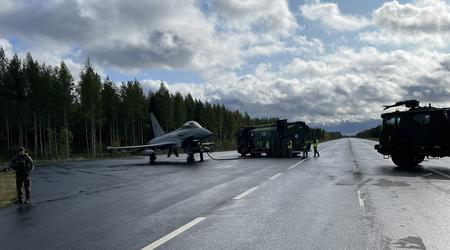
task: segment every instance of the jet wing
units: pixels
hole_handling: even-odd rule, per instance
[[[161,143],[152,144],[140,145],[126,146],[116,147],[108,146],[107,149],[110,150],[122,150],[139,149],[143,149],[147,148],[151,149],[162,148],[166,148],[176,146],[176,143],[174,142],[165,142]]]

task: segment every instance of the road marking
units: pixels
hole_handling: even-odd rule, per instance
[[[311,158],[307,158],[305,159],[304,159],[297,163],[293,165],[288,168],[289,170],[293,168],[298,166],[299,165],[303,162]]]
[[[435,173],[448,178],[450,179],[450,175],[448,175],[440,171],[432,169],[427,169],[427,170]]]
[[[244,197],[258,188],[259,187],[253,187],[248,190],[233,198],[235,200],[236,200],[240,199]]]
[[[144,250],[150,250],[154,249],[158,247],[175,237],[182,233],[188,229],[204,220],[207,217],[199,217],[181,227],[170,233],[158,240],[143,248],[141,249]]]
[[[269,180],[273,180],[274,179],[283,174],[281,173],[279,173],[269,178]]]
[[[359,190],[357,191],[358,199],[360,207],[364,207],[365,203],[364,205],[364,200],[362,198],[361,193]]]
[[[289,170],[298,166],[305,161],[311,159],[309,156],[308,158],[304,159],[297,163],[289,167],[288,166],[288,170]],[[327,150],[331,147],[339,143],[335,143],[332,145],[328,146],[319,152],[323,152]]]
[[[329,148],[335,145],[335,144],[332,145],[327,147],[321,150],[320,152],[324,152],[328,150],[329,149],[331,149]]]
[[[359,168],[356,164],[354,165],[353,166],[353,174],[356,174],[354,175],[359,174]]]

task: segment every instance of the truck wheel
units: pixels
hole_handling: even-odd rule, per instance
[[[392,161],[400,168],[406,168],[404,169],[411,168],[417,166],[418,162],[417,161],[417,157],[414,155],[392,155]]]
[[[417,165],[424,161],[425,157],[426,156],[420,155],[416,156],[415,159],[416,165]]]

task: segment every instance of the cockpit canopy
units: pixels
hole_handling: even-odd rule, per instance
[[[194,121],[189,121],[185,123],[181,128],[182,129],[186,129],[190,128],[188,129],[197,128],[202,128],[202,126],[196,122]]]

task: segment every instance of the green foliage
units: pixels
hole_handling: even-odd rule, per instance
[[[379,125],[379,126],[362,131],[356,134],[356,137],[361,138],[379,138],[381,131],[381,125]]]
[[[324,141],[342,138],[342,134],[339,132],[328,132],[323,129],[319,128],[311,128],[309,133],[309,137],[312,139],[320,139],[318,140]]]
[[[13,171],[9,171],[11,172],[0,172],[0,208],[6,207],[12,203],[16,197],[15,180],[15,175]]]

